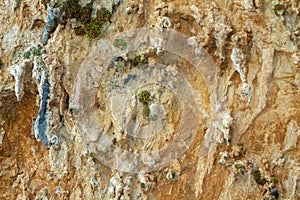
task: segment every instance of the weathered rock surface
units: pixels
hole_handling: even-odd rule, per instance
[[[94,0],[92,16],[103,7],[112,12],[112,18],[103,23],[101,38],[92,39],[85,35],[77,35],[73,29],[79,27],[77,19],[66,20],[62,7],[64,0],[2,0],[0,4],[0,91],[0,199],[192,199],[300,199],[300,36],[300,0],[289,1],[233,0],[198,1],[194,0],[152,1],[133,0],[123,1]],[[81,6],[89,5],[90,1],[79,0]],[[149,92],[148,96],[142,95],[145,91]],[[142,27],[147,28],[130,31]]]

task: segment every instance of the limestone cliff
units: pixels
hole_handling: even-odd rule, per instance
[[[154,199],[192,200],[197,199],[300,199],[300,31],[300,0],[230,0],[200,1],[168,0],[164,1],[152,0],[2,0],[0,6],[0,124],[0,199]]]

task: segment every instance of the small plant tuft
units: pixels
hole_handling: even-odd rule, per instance
[[[139,66],[141,63],[141,55],[136,55],[134,58],[132,63],[134,67]]]
[[[145,117],[149,117],[150,113],[149,103],[152,101],[152,97],[149,91],[145,90],[141,91],[138,95],[138,100],[142,103],[144,107],[143,110],[143,114]]]
[[[125,49],[127,46],[127,41],[126,40],[122,38],[117,38],[119,39],[115,39],[114,44],[115,47],[121,49]]]
[[[112,16],[111,12],[108,10],[104,8],[103,8],[97,11],[97,18],[101,21],[105,22],[109,22],[111,20]]]
[[[96,158],[96,153],[91,152],[87,154],[87,157],[90,158]]]
[[[139,101],[145,105],[148,105],[149,103],[152,99],[150,92],[146,90],[141,91],[138,95],[138,97]]]
[[[148,64],[148,62],[149,64],[148,59],[143,59],[142,62],[144,64]]]
[[[284,15],[285,11],[285,6],[284,5],[280,3],[276,3],[273,7],[272,11],[278,16]]]
[[[240,164],[235,164],[234,167],[236,171],[242,175],[244,175],[244,166]]]
[[[23,56],[25,59],[29,59],[31,54],[31,52],[29,51],[25,51],[27,52],[24,52]]]
[[[253,174],[254,179],[258,184],[262,184],[262,185],[266,183],[266,182],[265,178],[264,178],[259,170],[256,170]]]
[[[39,48],[35,47],[32,52],[32,55],[35,56],[40,56],[41,54],[41,50]]]
[[[142,189],[146,189],[147,191],[148,187],[148,184],[144,182],[140,182],[140,185]]]
[[[30,51],[31,50],[24,52],[23,56],[25,59],[29,59],[31,55],[34,56],[41,56],[41,49],[37,47],[34,47],[34,49]]]
[[[142,63],[143,64],[148,64],[148,60],[147,58],[143,59],[142,60],[142,56],[138,54],[139,55],[135,55],[134,59],[133,59],[130,61],[134,68],[135,67],[140,67]]]
[[[275,186],[279,181],[280,180],[276,177],[273,177],[270,179],[270,183],[273,183]]]

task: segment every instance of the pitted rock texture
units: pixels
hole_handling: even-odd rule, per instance
[[[94,0],[93,13],[104,7],[113,13],[100,38],[92,39],[85,35],[76,35],[73,28],[78,26],[76,19],[65,20],[62,8],[64,0],[2,0],[0,4],[0,130],[0,199],[156,199],[192,200],[197,199],[300,199],[300,52],[299,48],[300,0],[265,1],[233,0],[198,1],[194,0],[149,1],[135,0],[122,1]],[[98,135],[89,134],[90,138],[86,138],[78,126],[77,109],[74,103],[75,87],[85,61],[98,46],[100,41],[125,31],[141,27],[152,28],[163,34],[168,30],[176,31],[186,36],[186,41],[197,57],[201,56],[202,48],[208,53],[213,64],[198,76],[191,61],[164,51],[164,41],[158,41],[154,48],[133,53],[148,57],[147,64],[167,63],[164,70],[151,71],[142,67],[137,59],[136,69],[125,68],[135,55],[118,55],[124,59],[124,63],[114,63],[113,71],[100,72],[103,76],[97,84],[96,102],[90,106],[98,112],[98,123],[103,123],[103,132],[111,135],[112,140],[107,141],[137,153],[140,144],[123,143],[128,123],[120,118],[120,111],[127,112],[127,117],[145,125],[154,120],[167,121],[161,129],[155,124],[152,130],[142,131],[141,136],[151,134],[153,130],[168,130],[155,139],[145,142],[147,149],[157,149],[168,144],[175,134],[182,110],[173,93],[171,80],[168,88],[162,92],[153,85],[140,88],[123,104],[124,97],[122,92],[111,93],[115,84],[121,82],[130,85],[139,75],[154,80],[161,80],[167,72],[176,77],[176,73],[181,72],[194,90],[193,96],[201,117],[193,141],[182,155],[162,168],[150,172],[128,173],[113,169],[101,162],[94,146],[86,144],[99,140]],[[142,89],[150,91],[153,101],[148,104],[140,103],[137,98]],[[86,0],[70,0],[84,6],[91,2]],[[126,48],[126,43],[121,40],[114,45],[120,48]],[[120,105],[111,108],[110,101]],[[149,118],[143,116],[147,110]],[[210,85],[203,80],[211,80]],[[96,64],[90,68],[98,69]],[[103,58],[110,55],[100,54]],[[120,131],[113,134],[114,129]]]

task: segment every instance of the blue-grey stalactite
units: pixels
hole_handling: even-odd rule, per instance
[[[50,85],[48,79],[48,73],[45,65],[42,59],[43,58],[38,58],[36,62],[35,63],[34,70],[36,70],[35,77],[37,81],[39,84],[38,85],[41,98],[39,111],[38,116],[34,122],[34,130],[35,136],[38,141],[42,141],[46,149],[47,147],[48,149],[48,140],[47,133],[49,125],[49,121],[47,113],[48,113],[48,106],[49,106],[48,102],[50,91]]]
[[[52,6],[48,5],[47,10],[47,21],[42,33],[42,44],[45,45],[46,45],[50,37],[51,33],[53,33],[56,29],[59,23],[63,24],[63,21],[60,13],[60,9],[58,8],[53,8]]]

